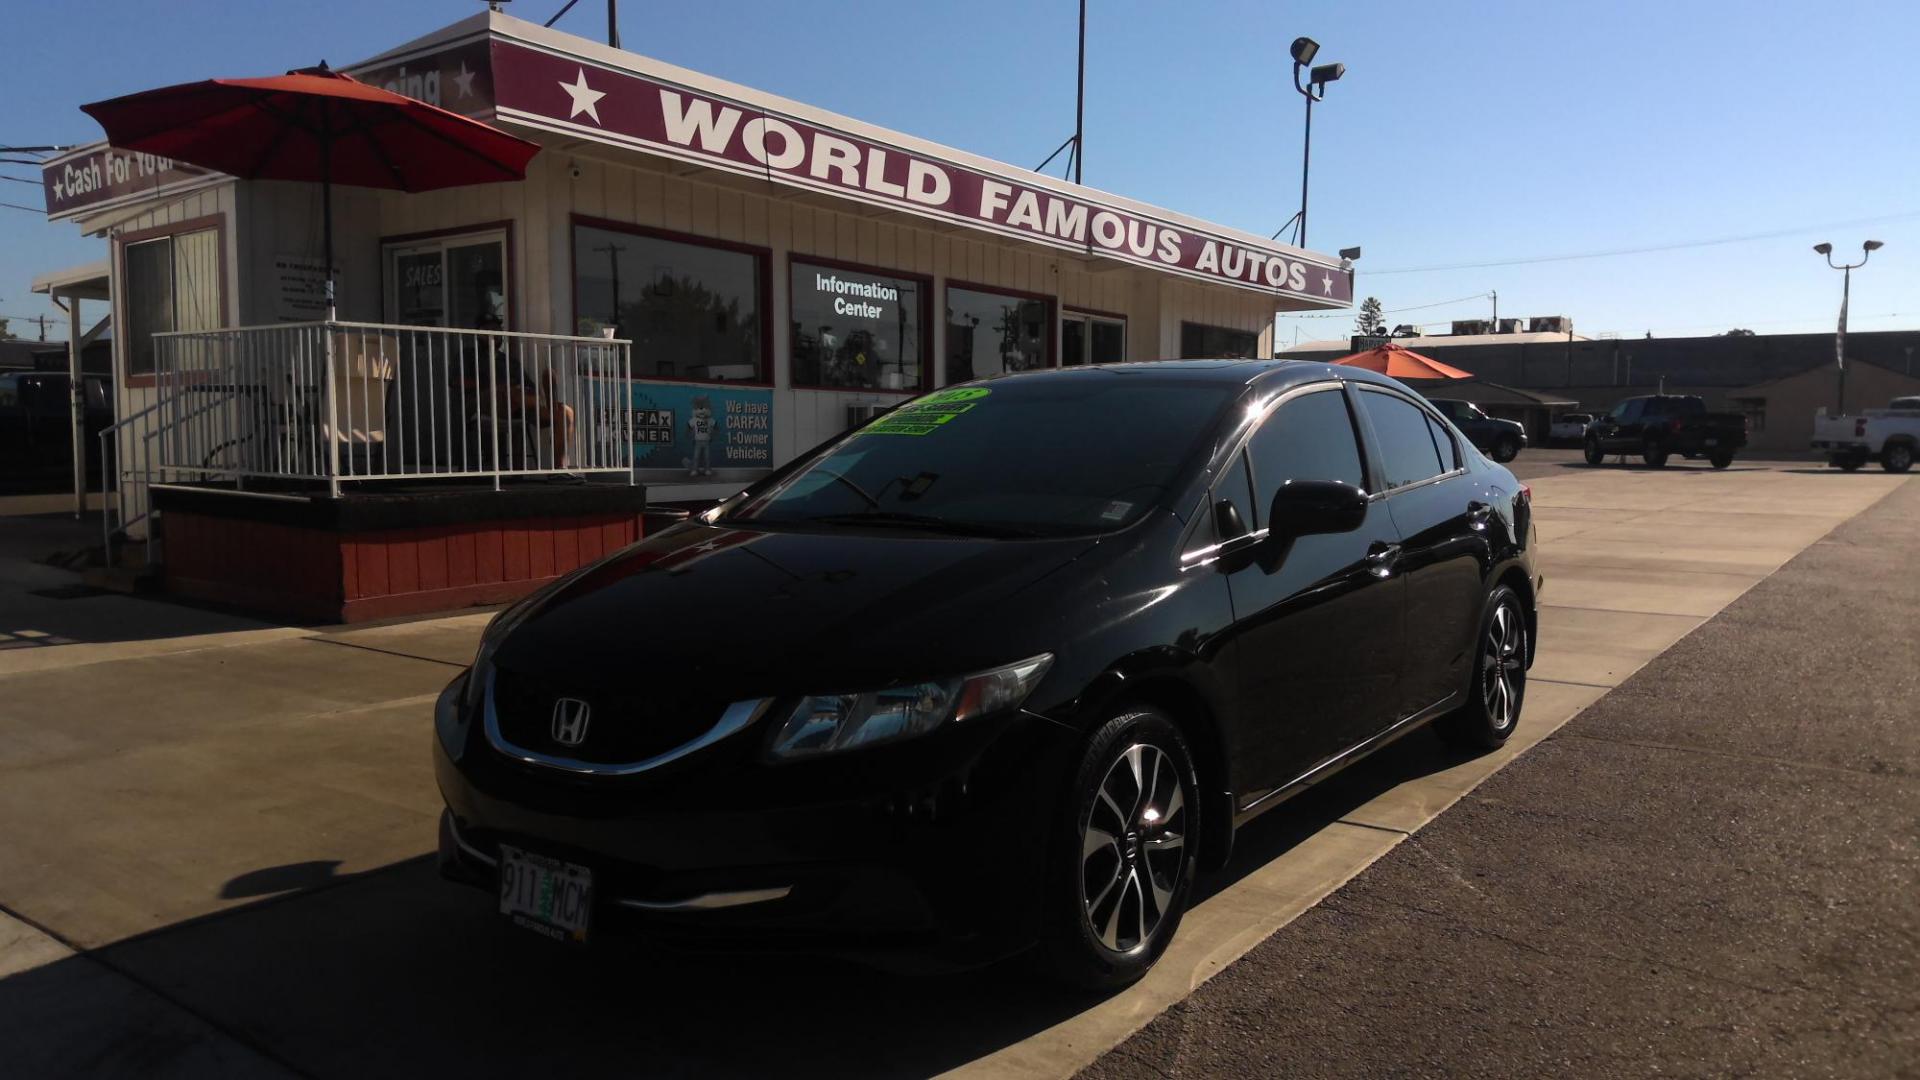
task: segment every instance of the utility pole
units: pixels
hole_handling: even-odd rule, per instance
[[[617,0],[607,0],[608,6],[608,44],[615,49],[621,48],[618,27],[618,19]]]

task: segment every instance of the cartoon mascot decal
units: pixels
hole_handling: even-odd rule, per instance
[[[715,425],[713,412],[709,396],[699,395],[692,398],[690,413],[687,423],[693,442],[692,457],[682,462],[687,468],[689,477],[712,476],[711,448]]]

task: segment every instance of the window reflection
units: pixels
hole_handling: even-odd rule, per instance
[[[1001,372],[1028,370],[1050,365],[1052,301],[966,288],[950,287],[946,293],[947,382],[960,382]]]
[[[922,332],[924,285],[919,280],[795,261],[790,272],[792,314],[791,341],[794,386],[917,391],[921,388],[923,359]]]
[[[611,326],[616,337],[631,339],[634,376],[726,381],[764,381],[762,335],[762,257],[754,253],[578,224],[574,231],[574,281],[579,334],[592,336]]]

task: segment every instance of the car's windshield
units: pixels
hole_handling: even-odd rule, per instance
[[[993,535],[1061,535],[1111,530],[1131,523],[1162,498],[1236,397],[1237,386],[1109,370],[1041,378],[996,380],[935,392],[884,415],[762,491],[752,492],[724,513],[727,520],[786,525],[902,527]]]

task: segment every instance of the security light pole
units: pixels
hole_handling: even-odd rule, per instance
[[[1843,297],[1836,329],[1835,346],[1837,377],[1837,390],[1836,415],[1843,415],[1845,411],[1845,394],[1846,366],[1844,353],[1850,295],[1850,274],[1852,269],[1863,267],[1870,258],[1871,252],[1883,246],[1882,242],[1875,240],[1867,240],[1862,245],[1863,256],[1859,262],[1847,264],[1834,264],[1832,257],[1832,245],[1825,242],[1815,245],[1814,250],[1825,257],[1830,267],[1843,272]]]

